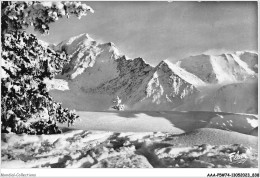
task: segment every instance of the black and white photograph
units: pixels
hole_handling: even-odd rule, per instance
[[[258,168],[258,1],[43,1],[1,1],[1,169],[16,169],[49,168],[45,172],[54,168],[84,168],[87,172],[88,168],[167,168],[171,170],[189,171],[180,168],[191,168],[211,170],[235,168]],[[245,176],[258,177],[259,171],[251,172],[246,171]],[[206,174],[201,174],[201,177],[214,176]]]

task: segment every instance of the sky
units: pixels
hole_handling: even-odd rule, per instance
[[[45,36],[37,34],[38,38],[49,43],[58,43],[69,38],[83,33],[87,33],[94,39],[101,42],[113,42],[121,53],[131,58],[141,57],[146,61],[154,65],[165,59],[175,61],[193,55],[204,54],[215,54],[234,51],[248,50],[257,52],[257,2],[169,2],[165,1],[143,2],[127,2],[119,1],[109,2],[105,1],[101,2],[90,1],[85,3],[93,8],[95,12],[79,19],[72,17],[68,18],[63,18],[50,25],[50,34]],[[32,29],[28,29],[29,32],[34,33]]]

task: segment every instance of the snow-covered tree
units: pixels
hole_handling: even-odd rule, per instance
[[[121,105],[121,99],[117,96],[113,101],[113,103],[117,104],[116,105],[117,107],[120,103]]]
[[[123,101],[117,96],[113,101],[113,103],[116,105],[112,106],[113,109],[120,110],[118,111],[124,110],[124,105],[120,103]]]
[[[52,79],[57,73],[61,72],[63,65],[69,62],[67,55],[63,52],[56,52],[49,48],[42,45],[33,34],[26,34],[25,30],[31,25],[37,31],[43,34],[47,34],[49,30],[49,24],[56,21],[63,16],[75,15],[80,18],[93,10],[88,6],[79,2],[43,2],[1,1],[1,44],[2,48],[1,57],[2,62],[1,71],[1,132],[11,131],[16,133],[43,134],[59,133],[60,131],[55,123],[59,122],[62,123],[67,122],[70,126],[78,116],[73,112],[66,109],[62,108],[60,103],[55,102],[49,94],[44,79],[47,78]]]

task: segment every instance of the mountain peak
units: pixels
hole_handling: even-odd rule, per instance
[[[168,67],[166,68],[177,74],[177,76],[179,72],[178,71],[184,70],[181,68],[176,64],[171,63],[168,59],[166,59],[162,61],[156,66],[156,68],[161,69],[163,67]]]
[[[189,58],[194,57],[208,57],[208,58],[212,56],[218,57],[218,56],[233,55],[239,55],[237,56],[245,54],[255,55],[259,54],[257,52],[246,50],[241,50],[239,51],[228,51],[220,53],[206,53],[195,55],[190,56]]]
[[[92,39],[88,33],[83,33],[77,36],[71,38],[77,38],[81,37],[82,38],[86,38],[92,40],[93,40],[93,37]]]
[[[171,66],[172,65],[174,65],[167,59],[163,60],[154,68],[158,69],[162,69],[163,67],[167,67],[168,69],[172,71]]]
[[[82,33],[82,34],[72,37],[64,41],[64,43],[65,41],[67,45],[71,44],[76,41],[78,42],[87,40],[92,41],[94,41],[93,38],[90,37],[88,33]]]
[[[180,67],[176,64],[171,63],[168,59],[165,59],[158,64],[156,68],[157,70],[161,69],[165,72],[170,72],[186,81],[187,82],[195,86],[198,86],[205,85],[205,82],[204,82],[196,76],[188,72],[182,68]]]
[[[178,61],[178,65],[182,68],[200,78],[204,82],[213,84],[216,83],[220,83],[224,84],[227,83],[231,83],[248,80],[255,79],[257,76],[258,66],[257,68],[258,61],[257,54],[249,52],[243,51],[238,51],[234,52],[229,52],[220,54],[208,55],[198,55],[185,58]]]

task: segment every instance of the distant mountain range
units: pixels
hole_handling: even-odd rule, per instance
[[[58,51],[65,51],[71,58],[70,63],[64,67],[61,75],[57,76],[53,86],[51,93],[56,100],[63,102],[63,105],[80,110],[110,110],[113,98],[117,96],[121,98],[126,110],[179,110],[184,111],[197,110],[248,113],[257,113],[257,89],[258,67],[258,54],[250,52],[237,52],[218,55],[207,55],[203,54],[182,59],[173,64],[168,60],[161,61],[158,65],[154,67],[150,65],[141,58],[129,59],[122,55],[113,43],[100,43],[91,38],[88,34],[82,34],[78,36],[73,37],[58,44],[49,46]],[[60,84],[65,86],[65,82],[68,87],[65,91],[61,91],[62,86],[56,87]]]

